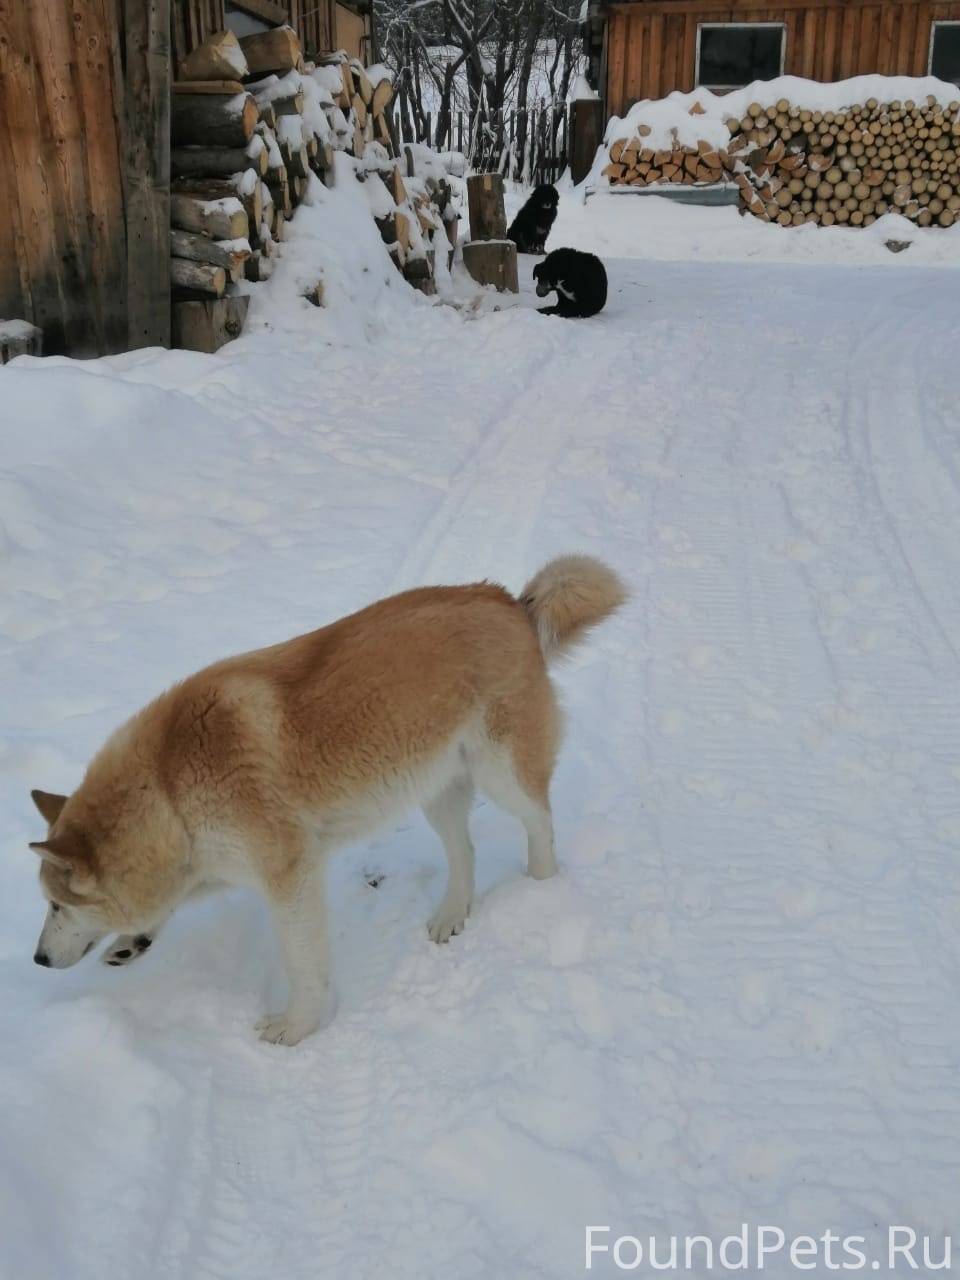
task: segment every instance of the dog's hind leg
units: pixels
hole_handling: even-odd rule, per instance
[[[280,938],[289,984],[287,1009],[259,1020],[256,1027],[261,1039],[272,1043],[294,1045],[330,1020],[335,1010],[335,1001],[330,980],[325,882],[326,874],[326,850],[305,849],[298,857],[296,870],[290,873],[281,889],[271,894],[271,905]]]
[[[544,677],[543,682],[528,689],[524,715],[514,719],[509,711],[503,712],[504,727],[500,728],[496,714],[493,722],[500,730],[471,761],[475,783],[498,805],[517,817],[524,824],[528,839],[528,874],[537,879],[547,879],[557,872],[549,789],[561,727],[560,716],[549,681]]]
[[[443,842],[449,868],[447,886],[443,900],[429,921],[427,927],[430,938],[437,943],[443,943],[462,931],[472,903],[474,887],[474,850],[470,839],[468,819],[474,793],[472,781],[465,775],[453,779],[438,796],[423,805],[424,816]]]
[[[547,879],[557,872],[551,811],[547,795],[534,795],[521,784],[509,753],[504,752],[487,755],[478,769],[477,781],[480,787],[499,806],[515,816],[523,823],[527,834],[528,852],[527,871],[535,879]]]

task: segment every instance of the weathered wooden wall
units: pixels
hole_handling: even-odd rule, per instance
[[[373,54],[366,41],[369,29],[368,20],[341,4],[334,5],[335,30],[334,49],[343,49],[351,55],[368,62]]]
[[[169,242],[170,216],[171,85],[172,75],[171,41],[172,33],[171,0],[117,0],[122,5],[121,20],[124,104],[124,176],[127,276],[127,346],[132,349],[148,346],[170,346],[171,333]]]
[[[606,103],[608,115],[622,115],[637,99],[661,97],[674,90],[690,91],[695,87],[697,28],[703,22],[784,22],[786,29],[784,73],[828,82],[866,73],[926,75],[932,20],[960,20],[960,0],[931,3],[927,0],[900,0],[883,4],[860,0],[782,0],[772,8],[767,0],[738,0],[726,3],[710,0],[640,0],[636,3],[611,6],[609,11],[606,60]]]
[[[44,352],[95,355],[169,342],[169,237],[166,198],[169,181],[169,0],[0,0],[0,202],[6,239],[0,239],[0,318],[25,318],[44,329]]]
[[[117,17],[113,0],[0,0],[0,198],[5,236],[12,232],[12,244],[0,248],[0,316],[25,318],[44,328],[46,352],[69,351],[81,354],[123,349],[127,338],[126,269],[122,123],[123,99]]]
[[[287,0],[290,24],[298,33],[303,49],[308,55],[320,52],[329,52],[333,47],[333,24],[332,17],[334,0]]]

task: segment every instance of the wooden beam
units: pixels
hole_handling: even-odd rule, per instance
[[[771,12],[770,0],[642,0],[638,2],[628,2],[608,5],[603,12],[609,17],[616,13],[635,14],[646,16],[678,14],[723,15],[722,20],[728,22],[736,19],[738,14],[756,11]],[[837,0],[777,0],[775,11],[802,9],[838,9]],[[842,9],[875,5],[878,0],[843,0]],[[930,0],[896,0],[900,6],[913,8],[928,3]],[[945,0],[950,7],[960,18],[960,4],[955,0]]]
[[[234,7],[265,22],[283,25],[288,22],[288,15],[285,7],[270,0],[230,0]]]
[[[169,263],[170,103],[171,93],[170,0],[122,0],[125,44],[124,126],[124,183],[126,200],[128,341],[130,349],[170,345],[170,270]]]

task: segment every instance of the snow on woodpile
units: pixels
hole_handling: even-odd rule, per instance
[[[319,66],[305,61],[295,32],[285,27],[246,36],[239,44],[231,33],[218,33],[194,51],[192,67],[197,77],[225,64],[221,55],[241,57],[256,74],[239,94],[194,93],[174,95],[171,271],[175,304],[191,303],[190,311],[175,308],[174,316],[204,326],[201,337],[206,344],[211,303],[225,303],[215,314],[226,317],[234,334],[242,327],[251,296],[242,281],[258,284],[272,277],[287,224],[300,205],[318,201],[318,182],[330,187],[338,171],[353,183],[375,177],[381,185],[373,190],[377,226],[397,268],[418,290],[433,292],[438,237],[444,260],[456,240],[456,207],[443,165],[424,149],[397,157],[387,118],[393,90],[389,71],[379,64],[369,70],[343,52],[327,56]],[[228,330],[218,322],[216,337],[204,349],[215,349]],[[306,292],[318,304],[324,292],[314,280]],[[404,190],[402,173],[417,177],[411,193]],[[195,346],[194,339],[180,328],[176,340]],[[346,153],[350,166],[337,165],[337,153]],[[201,316],[195,304],[209,304]]]
[[[636,104],[625,117],[611,119],[590,179],[595,186],[630,187],[696,186],[737,183],[742,211],[786,227],[806,224],[868,226],[889,212],[898,212],[919,226],[951,227],[960,215],[960,103],[957,87],[932,77],[916,78],[869,75],[824,85],[790,76],[753,84],[722,97],[703,89]]]

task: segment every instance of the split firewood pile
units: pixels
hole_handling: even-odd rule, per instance
[[[433,266],[423,234],[445,225],[443,209],[425,187],[403,188],[388,112],[394,90],[386,67],[367,68],[342,52],[306,62],[295,32],[288,26],[238,39],[231,31],[220,31],[186,57],[174,87],[172,115],[171,198],[171,273],[174,301],[198,303],[237,298],[228,320],[238,333],[247,305],[236,286],[241,279],[258,283],[270,277],[288,221],[305,196],[311,172],[332,186],[336,150],[353,156],[359,178],[381,174],[396,197],[390,227],[380,227],[398,266],[417,288],[433,278]],[[207,343],[208,312],[200,340]]]
[[[457,242],[462,196],[456,181],[451,179],[434,153],[421,146],[405,146],[402,162],[397,162],[375,144],[368,148],[358,170],[375,222],[397,268],[414,287],[429,296],[436,292],[436,262],[438,252],[446,255],[447,270],[451,267]]]
[[[651,148],[644,143],[652,130],[641,122],[634,137],[613,142],[604,174],[613,185],[648,186],[658,184],[702,185],[733,181],[740,187],[741,210],[785,227],[805,224],[867,226],[887,212],[897,212],[923,226],[951,227],[960,215],[960,100],[944,105],[931,95],[923,103],[896,100],[884,103],[874,98],[838,111],[808,111],[781,99],[770,105],[752,102],[743,117],[726,120],[729,139],[723,146],[701,140],[696,147]],[[703,114],[695,102],[689,114]]]
[[[641,123],[634,138],[615,141],[610,148],[610,162],[602,171],[613,185],[645,186],[666,183],[689,185],[713,184],[724,178],[726,156],[706,141],[698,143],[696,148],[682,147],[674,140],[670,148],[652,148],[645,143],[652,131],[649,125]]]

